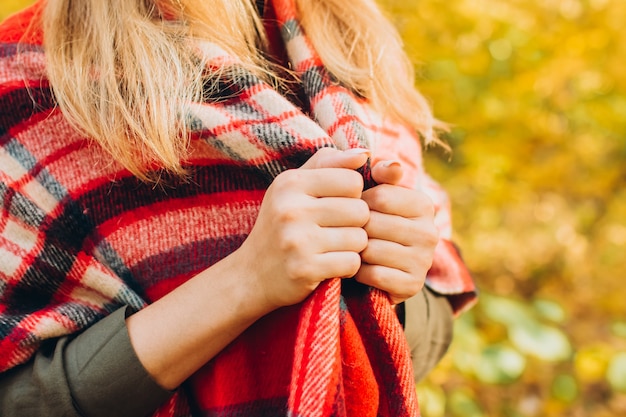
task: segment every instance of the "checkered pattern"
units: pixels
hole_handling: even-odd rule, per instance
[[[451,242],[448,205],[444,192],[422,171],[419,141],[407,127],[386,123],[364,103],[333,82],[299,25],[292,0],[274,0],[273,5],[288,57],[302,80],[306,113],[256,77],[236,67],[237,61],[209,43],[197,47],[209,60],[209,67],[231,67],[234,80],[229,79],[214,100],[195,104],[187,118],[194,132],[189,182],[166,177],[161,188],[141,183],[71,127],[53,103],[45,76],[45,57],[39,45],[41,35],[30,38],[30,44],[15,47],[25,26],[42,3],[4,23],[0,30],[0,372],[26,362],[45,340],[81,331],[123,305],[139,310],[237,249],[252,228],[266,189],[279,172],[300,166],[320,147],[370,147],[375,160],[399,158],[407,171],[402,185],[423,188],[435,201],[442,237],[426,284],[440,293],[448,294],[457,313],[474,301],[474,285]],[[406,340],[384,293],[346,280],[332,279],[322,284],[304,303],[275,311],[257,322],[197,373],[154,416],[208,415],[285,416],[417,416],[418,412]],[[367,183],[372,186],[367,169],[363,171]]]

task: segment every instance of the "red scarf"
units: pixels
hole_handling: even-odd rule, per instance
[[[332,279],[325,282],[300,305],[280,309],[262,318],[195,374],[154,416],[220,415],[270,416],[415,416],[419,415],[408,348],[403,332],[385,293],[344,280]],[[210,145],[196,157],[200,166],[218,170],[194,182],[215,181],[215,172],[231,181],[233,189],[227,193],[213,183],[196,193],[219,200],[229,207],[252,205],[252,210],[232,208],[224,211],[244,220],[240,226],[230,225],[229,234],[212,235],[211,225],[190,238],[189,244],[211,237],[224,252],[213,256],[210,264],[234,250],[233,236],[245,236],[252,225],[262,194],[245,194],[251,185],[238,185],[236,178],[246,174],[260,191],[284,169],[296,168],[321,147],[376,147],[374,159],[401,159],[407,172],[403,185],[422,188],[431,195],[437,207],[437,221],[442,237],[426,284],[436,291],[449,295],[456,312],[468,306],[474,298],[474,285],[450,240],[449,215],[445,195],[422,170],[419,143],[415,134],[405,126],[385,121],[346,89],[335,84],[300,27],[293,0],[274,0],[273,5],[290,63],[300,77],[309,113],[301,110],[259,79],[240,69],[235,96],[220,102],[198,103],[189,117],[199,139]],[[16,194],[32,200],[53,223],[66,199],[62,190],[77,201],[87,194],[86,184],[105,183],[122,172],[117,170],[74,186],[75,175],[84,177],[92,174],[57,171],[40,153],[39,144],[24,133],[43,135],[53,147],[77,154],[83,151],[82,139],[53,107],[45,91],[31,96],[41,112],[22,117],[2,114],[0,149],[0,180],[8,187],[0,218],[0,262],[14,262],[0,269],[0,371],[27,361],[44,339],[77,332],[124,304],[138,308],[159,298],[187,278],[179,276],[154,284],[142,284],[135,273],[124,274],[125,269],[106,262],[105,242],[134,265],[148,257],[131,248],[126,251],[112,239],[79,244],[81,251],[63,247],[73,268],[56,267],[46,275],[27,275],[39,259],[52,257],[51,245],[64,244],[33,225],[39,213],[35,208],[17,216],[11,208]],[[0,60],[0,111],[14,107],[17,91],[45,83],[45,61],[37,35],[31,38],[20,59],[14,47],[39,5],[3,24]],[[48,302],[22,312],[13,294],[31,289],[34,295],[55,276],[59,276]],[[170,210],[177,226],[188,227],[189,213],[174,192],[158,201],[158,210]],[[237,61],[212,45],[201,45],[212,66],[237,66]],[[106,233],[122,235],[135,226],[110,219],[98,224],[96,213],[88,213],[97,233],[114,224],[117,229]],[[16,231],[16,225],[39,237],[35,248],[24,251],[23,232]],[[40,201],[41,195],[31,192],[36,186],[46,190],[51,201]],[[145,186],[146,200],[156,201],[158,191]],[[89,165],[91,155],[75,157],[73,163]],[[50,122],[55,119],[62,127],[51,133]],[[85,291],[68,291],[64,285],[77,285]],[[29,165],[30,158],[40,161],[36,170]],[[152,221],[151,214],[144,213],[146,222]],[[139,200],[145,195],[139,192],[133,196]]]

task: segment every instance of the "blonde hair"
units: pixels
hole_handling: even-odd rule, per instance
[[[206,82],[206,70],[199,56],[193,53],[191,39],[209,40],[240,59],[247,68],[271,81],[274,68],[264,57],[265,41],[263,25],[257,14],[253,0],[159,0],[129,0],[48,0],[43,14],[44,40],[48,63],[48,74],[58,105],[73,123],[110,153],[113,158],[138,177],[148,179],[149,167],[156,165],[174,173],[184,174],[183,161],[187,155],[188,133],[179,116],[186,114],[186,106],[201,99]],[[424,99],[414,88],[413,68],[403,50],[400,37],[372,0],[297,0],[302,25],[328,69],[339,82],[370,101],[380,112],[414,126],[427,142],[438,140],[432,129],[438,125]]]

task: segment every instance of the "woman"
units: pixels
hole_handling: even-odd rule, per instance
[[[449,221],[444,196],[421,169],[419,136],[434,142],[436,125],[422,97],[412,87],[412,74],[395,32],[371,0],[347,3],[333,0],[254,2],[250,1],[46,0],[7,20],[1,28],[0,248],[0,407],[2,416],[49,415],[121,416],[256,415],[418,415],[409,353],[398,317],[406,322],[407,338],[415,338],[412,349],[415,377],[420,378],[440,357],[449,343],[450,319],[473,301],[474,288],[450,241]]]

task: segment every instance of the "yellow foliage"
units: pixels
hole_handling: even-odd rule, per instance
[[[626,45],[623,18],[626,14],[626,2],[619,0],[479,0],[421,1],[385,0],[384,4],[399,27],[408,49],[418,66],[418,85],[430,98],[439,117],[455,126],[448,138],[454,149],[453,158],[427,153],[428,170],[449,190],[454,207],[456,238],[483,292],[514,299],[531,306],[536,298],[549,299],[561,306],[566,314],[561,323],[543,323],[565,332],[574,349],[571,360],[560,364],[529,357],[524,374],[505,388],[476,380],[473,368],[458,364],[436,372],[437,385],[443,387],[448,403],[457,386],[471,387],[478,403],[488,416],[621,415],[624,399],[607,381],[607,366],[618,350],[606,346],[625,347],[625,337],[611,332],[611,325],[626,316],[623,275],[626,270],[626,228],[623,223],[626,213],[626,77],[623,68]],[[515,345],[501,325],[486,316],[486,305],[475,308],[472,331],[489,346]],[[468,326],[463,324],[452,350],[455,358],[475,359],[475,347],[465,345]],[[456,414],[450,404],[445,415]]]
[[[584,382],[597,382],[604,379],[612,354],[611,350],[608,346],[600,345],[592,345],[579,349],[574,360],[574,365],[577,378]]]
[[[2,20],[9,15],[33,3],[33,1],[27,0],[3,0],[0,6],[0,20]]]

